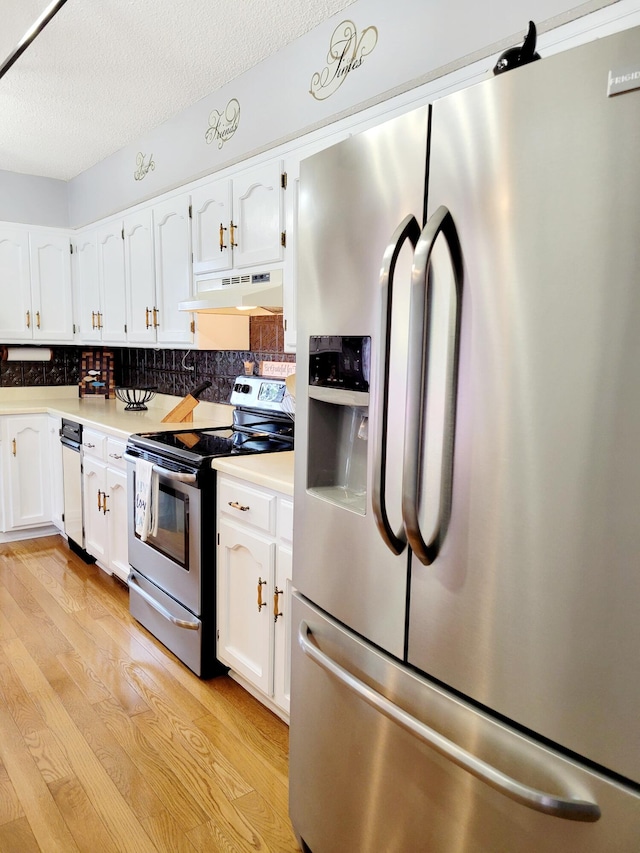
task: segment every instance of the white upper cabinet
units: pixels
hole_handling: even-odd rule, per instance
[[[284,259],[284,195],[282,161],[276,160],[238,174],[231,179],[221,180],[204,185],[192,192],[193,226],[193,270],[195,274],[221,272],[279,262]]]
[[[232,266],[232,255],[229,238],[229,227],[232,217],[232,198],[231,191],[232,183],[230,179],[213,182],[191,192],[192,218],[193,270],[194,274],[229,270]]]
[[[98,266],[100,290],[100,322],[102,341],[110,343],[126,343],[126,306],[123,226],[119,220],[100,227],[97,232]]]
[[[153,207],[156,286],[156,339],[158,343],[182,343],[189,344],[193,343],[192,321],[190,313],[178,311],[178,303],[188,299],[191,293],[192,262],[191,253],[190,202],[189,195],[181,195]]]
[[[1,337],[5,340],[19,341],[32,339],[31,310],[31,290],[29,252],[29,233],[25,230],[2,227],[0,231],[0,325]]]
[[[84,342],[121,344],[126,341],[126,314],[124,248],[122,221],[118,220],[79,233],[76,240],[74,274],[80,340]]]
[[[82,231],[76,236],[74,259],[73,275],[77,309],[76,316],[81,341],[94,342],[101,342],[100,313],[100,293],[99,284],[97,239],[95,230]]]
[[[73,317],[71,271],[71,243],[68,233],[46,229],[11,227],[2,226],[0,231],[0,336],[4,342],[21,341],[56,342],[73,342]]]
[[[125,271],[126,279],[128,341],[134,343],[154,343],[156,339],[156,330],[158,322],[158,308],[156,300],[156,290],[152,210],[147,208],[124,217],[124,228]]]

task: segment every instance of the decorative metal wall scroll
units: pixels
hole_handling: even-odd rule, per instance
[[[208,145],[214,140],[217,140],[219,149],[232,137],[238,128],[240,117],[240,105],[237,99],[230,99],[223,113],[221,113],[217,110],[213,110],[209,116],[209,125],[204,136]]]
[[[332,35],[327,56],[327,65],[322,71],[314,73],[311,80],[310,94],[318,100],[323,100],[333,95],[346,79],[349,73],[361,67],[366,56],[370,54],[377,45],[378,37],[378,29],[374,26],[369,26],[359,35],[355,24],[349,20],[345,20],[337,26]]]
[[[142,181],[149,171],[153,171],[155,168],[155,164],[151,153],[147,162],[145,164],[145,157],[143,153],[139,152],[136,158],[136,170],[134,173],[134,179],[137,181]]]

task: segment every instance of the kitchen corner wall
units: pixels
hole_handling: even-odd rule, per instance
[[[270,317],[251,317],[250,322],[250,349],[245,351],[176,350],[104,347],[114,353],[116,386],[156,386],[158,393],[180,396],[186,395],[197,385],[208,379],[212,384],[199,399],[224,403],[228,402],[235,377],[244,372],[244,361],[254,361],[256,373],[261,361],[295,361],[295,356],[283,351],[284,336],[281,315]],[[89,346],[79,347],[52,347],[53,356],[50,362],[0,362],[0,387],[54,386],[75,385],[80,382],[80,364],[82,352],[97,349]]]

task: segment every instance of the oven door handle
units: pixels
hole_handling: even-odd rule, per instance
[[[172,471],[155,464],[153,466],[153,471],[159,475],[172,480],[188,484],[194,484],[198,481],[196,473]],[[125,453],[123,457],[127,460],[135,463],[139,458],[128,453]]]
[[[141,596],[144,600],[162,616],[176,626],[180,628],[191,630],[198,630],[201,624],[197,621],[193,622],[191,621],[179,619],[174,616],[139,585],[135,576],[132,571],[129,577],[129,586],[133,585],[137,594]]]

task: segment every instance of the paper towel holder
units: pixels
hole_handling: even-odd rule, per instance
[[[25,361],[42,362],[51,361],[53,357],[53,351],[51,347],[23,346],[10,346],[2,345],[0,348],[0,359],[3,361]]]

